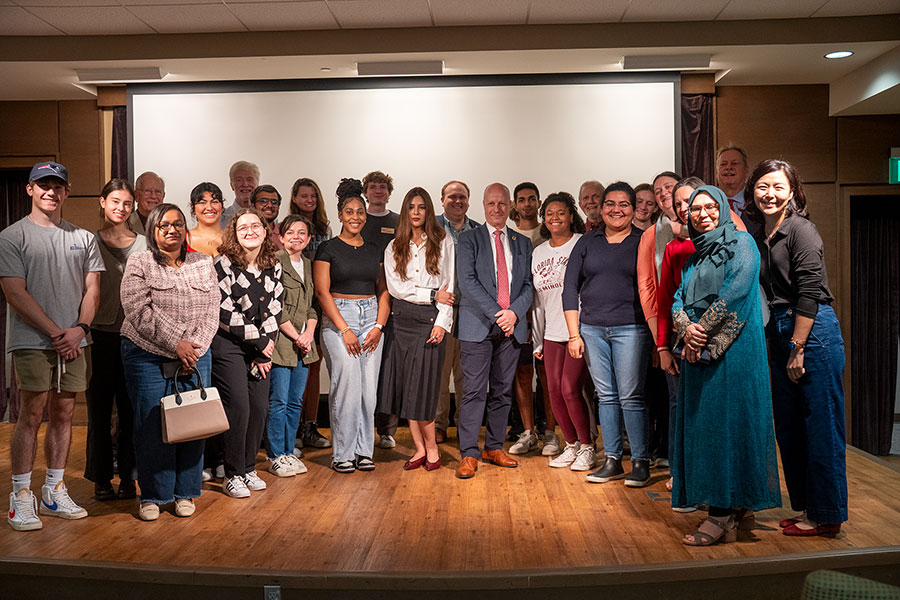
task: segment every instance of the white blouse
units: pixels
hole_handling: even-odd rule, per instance
[[[431,304],[431,292],[446,287],[451,293],[454,288],[455,262],[455,249],[451,236],[445,235],[441,245],[441,255],[438,263],[439,275],[435,276],[428,272],[426,266],[426,254],[425,239],[418,247],[414,242],[410,242],[410,258],[406,271],[407,279],[403,281],[397,272],[393,254],[393,241],[386,246],[384,257],[384,267],[387,287],[392,297],[412,303],[423,305]],[[434,324],[447,332],[451,331],[453,318],[452,307],[442,303],[436,303],[438,314]]]

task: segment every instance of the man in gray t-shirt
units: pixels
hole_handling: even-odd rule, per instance
[[[49,419],[45,442],[46,476],[39,513],[77,520],[88,514],[69,497],[63,478],[71,436],[71,423],[76,393],[86,390],[86,364],[82,348],[88,344],[87,335],[99,302],[100,272],[106,270],[93,235],[61,219],[62,206],[70,193],[66,168],[51,161],[34,165],[26,189],[33,202],[29,215],[0,232],[0,284],[12,311],[9,350],[13,354],[15,373],[20,391],[20,412],[11,440],[11,464],[13,491],[10,495],[9,524],[15,530],[41,529],[42,524],[37,515],[37,501],[30,488],[37,436],[44,410],[48,407]]]

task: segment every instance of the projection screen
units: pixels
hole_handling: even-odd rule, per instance
[[[198,183],[211,180],[222,188],[227,206],[234,202],[227,175],[230,165],[237,160],[250,160],[261,168],[261,183],[274,184],[284,197],[281,214],[287,214],[291,185],[299,177],[310,177],[319,183],[332,224],[336,223],[335,189],[341,177],[361,178],[369,171],[380,170],[392,175],[395,189],[388,207],[398,211],[405,192],[415,185],[428,189],[440,215],[440,187],[451,178],[465,181],[471,188],[470,217],[482,220],[482,190],[496,180],[512,188],[521,181],[535,182],[543,196],[561,190],[577,195],[580,183],[593,178],[606,184],[620,179],[636,185],[680,164],[680,92],[678,74],[588,75],[450,77],[137,85],[128,87],[131,177],[151,169],[166,179],[166,200],[187,208],[190,190]]]

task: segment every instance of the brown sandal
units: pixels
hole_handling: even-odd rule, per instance
[[[710,546],[720,542],[726,543],[735,542],[737,538],[737,528],[732,514],[723,520],[715,517],[709,517],[700,525],[696,531],[689,535],[693,536],[693,540],[689,540],[686,534],[682,539],[683,544],[691,546]]]

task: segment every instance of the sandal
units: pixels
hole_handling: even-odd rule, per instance
[[[673,488],[673,478],[671,477],[665,482],[665,487],[667,491],[671,492]]]
[[[743,508],[734,510],[733,517],[738,530],[743,531],[749,531],[754,529],[756,525],[755,514],[752,509]]]
[[[733,515],[729,515],[726,519],[721,519],[714,517],[709,517],[700,525],[696,531],[689,535],[693,536],[693,540],[688,539],[686,534],[682,539],[682,543],[691,546],[710,546],[720,542],[726,543],[735,542],[737,538],[737,528],[734,521]]]

